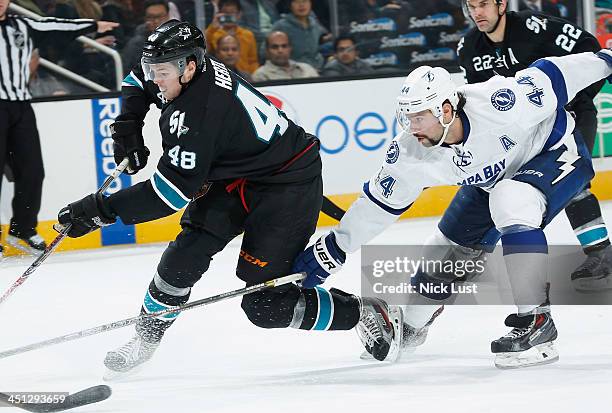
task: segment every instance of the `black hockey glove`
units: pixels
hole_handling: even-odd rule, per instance
[[[72,203],[60,210],[58,214],[58,221],[64,227],[70,224],[71,227],[67,235],[72,238],[80,237],[89,233],[101,227],[113,224],[116,220],[116,214],[112,212],[105,197],[101,194],[91,194],[80,200]]]
[[[145,167],[150,153],[149,149],[145,146],[142,132],[143,122],[135,120],[125,120],[121,121],[117,121],[110,125],[110,128],[113,141],[114,158],[117,166],[127,157],[129,161],[126,171],[129,175],[133,175]]]

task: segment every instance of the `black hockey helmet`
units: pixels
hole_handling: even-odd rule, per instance
[[[149,36],[145,42],[143,49],[141,61],[146,80],[153,80],[155,76],[151,66],[162,63],[172,63],[178,69],[179,77],[183,74],[189,58],[195,60],[198,72],[203,70],[204,62],[204,55],[206,51],[206,45],[203,33],[195,26],[187,22],[182,22],[174,19],[160,25]]]

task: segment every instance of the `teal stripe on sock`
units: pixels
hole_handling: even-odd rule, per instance
[[[318,308],[319,316],[317,322],[312,329],[315,330],[326,330],[331,323],[332,315],[332,299],[331,295],[328,291],[324,289],[319,287],[315,287],[319,298],[319,310]]]
[[[598,228],[587,231],[577,236],[580,243],[584,246],[591,244],[597,241],[601,241],[605,240],[608,236],[607,228],[603,227],[604,228]]]
[[[153,300],[148,290],[145,296],[143,305],[147,312],[147,313],[151,313],[161,311],[170,308],[169,306],[165,306]],[[161,317],[167,320],[172,320],[179,316],[179,312],[167,314]]]

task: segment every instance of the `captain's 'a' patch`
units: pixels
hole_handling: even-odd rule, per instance
[[[502,135],[504,136],[499,137],[499,139],[501,143],[503,148],[504,148],[505,152],[507,152],[513,147],[517,144],[516,143],[506,135]]]

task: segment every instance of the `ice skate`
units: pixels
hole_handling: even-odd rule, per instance
[[[6,242],[11,246],[27,254],[36,256],[42,254],[45,250],[47,246],[46,242],[41,236],[36,233],[28,237],[23,237],[23,238],[10,231],[6,238]]]
[[[394,362],[398,360],[401,352],[402,335],[401,330],[403,323],[403,315],[400,307],[396,306],[389,307],[385,302],[376,298],[365,297],[361,299],[361,316],[356,328],[357,334],[364,345],[368,353],[377,360]]]
[[[429,327],[442,312],[445,306],[441,306],[432,316],[430,320],[421,328],[415,328],[411,326],[406,322],[403,323],[403,333],[401,349],[402,354],[404,355],[413,353],[417,347],[422,345],[426,340]],[[360,357],[363,360],[373,360],[372,356],[368,351],[364,351]]]
[[[107,370],[104,376],[104,380],[113,380],[121,378],[139,371],[143,364],[149,360],[161,342],[146,342],[140,335],[136,334],[131,340],[122,346],[114,350],[108,352],[104,361]]]
[[[510,369],[551,363],[557,361],[559,356],[554,344],[557,337],[557,331],[551,316],[548,312],[539,314],[530,314],[522,316],[515,314],[509,315],[505,321],[505,325],[513,328],[509,333],[491,343],[491,351],[496,354],[495,366],[502,369]]]
[[[577,291],[594,292],[612,289],[612,248],[609,244],[605,248],[590,252],[587,256],[586,260],[571,274],[571,281]]]

